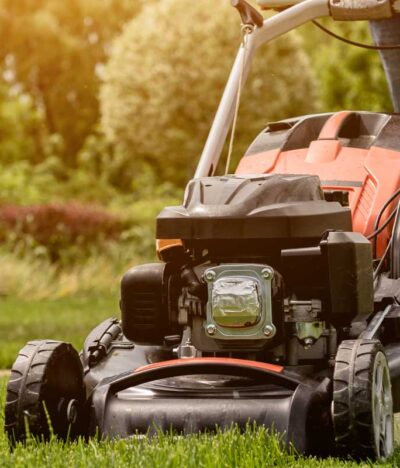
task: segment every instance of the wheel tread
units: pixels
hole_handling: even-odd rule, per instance
[[[384,353],[384,349],[378,340],[363,340],[350,340],[342,342],[337,352],[333,382],[333,399],[332,412],[335,434],[336,445],[340,453],[352,456],[356,458],[376,458],[375,444],[373,436],[373,422],[371,410],[372,386],[372,372],[375,357],[379,351]]]
[[[47,439],[49,432],[47,416],[44,412],[43,405],[48,377],[48,368],[57,366],[57,359],[68,359],[72,366],[78,374],[81,380],[80,394],[84,399],[83,386],[83,372],[78,354],[71,345],[53,340],[36,340],[28,343],[21,349],[12,368],[7,387],[7,393],[5,405],[5,416],[4,427],[11,445],[26,439],[26,419],[27,417],[31,435]]]

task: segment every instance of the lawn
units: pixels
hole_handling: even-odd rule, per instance
[[[255,467],[295,467],[342,468],[376,466],[370,463],[359,464],[353,461],[344,462],[333,458],[322,460],[297,456],[282,449],[277,438],[268,436],[264,430],[252,428],[242,435],[236,429],[214,435],[198,435],[182,438],[166,435],[151,439],[110,441],[100,442],[93,440],[86,442],[82,440],[72,443],[62,443],[54,440],[45,444],[30,440],[26,446],[19,445],[13,452],[9,451],[7,440],[3,432],[3,412],[5,385],[4,377],[0,382],[0,467],[49,467],[54,468],[63,467],[125,467],[136,466],[142,468],[150,467],[174,468],[183,467],[187,468],[236,467],[250,468]],[[400,450],[393,459],[383,464],[376,465],[387,467],[400,466]]]
[[[256,430],[250,429],[244,435],[234,430],[212,436],[202,435],[180,438],[165,436],[152,439],[106,442],[92,440],[87,443],[81,440],[77,442],[66,444],[54,440],[46,444],[30,441],[26,447],[18,446],[11,454],[3,430],[3,411],[6,377],[0,380],[0,467],[66,467],[123,467],[127,466],[150,467],[258,467],[282,466],[291,467],[348,467],[371,466],[370,463],[359,464],[353,461],[342,462],[336,459],[319,460],[300,457],[282,450],[276,438],[270,437],[261,429]],[[118,316],[118,295],[110,293],[95,297],[74,297],[42,301],[27,301],[10,298],[0,300],[0,340],[1,344],[0,359],[0,368],[5,368],[11,365],[19,349],[30,339],[51,338],[70,341],[79,349],[85,336],[96,323],[110,316]],[[389,462],[378,466],[400,466],[400,449]]]
[[[81,348],[85,337],[95,325],[106,318],[113,316],[119,316],[118,295],[110,292],[99,296],[75,296],[51,300],[31,301],[13,298],[6,298],[0,299],[0,369],[10,368],[19,350],[27,341],[35,339],[53,339],[71,342],[77,349]]]

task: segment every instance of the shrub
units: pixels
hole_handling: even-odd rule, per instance
[[[74,257],[87,253],[111,241],[116,241],[120,236],[123,229],[123,223],[115,216],[99,208],[76,203],[62,204],[50,204],[26,206],[4,205],[0,208],[0,240],[11,245],[17,250],[22,251],[33,249],[39,254],[47,255],[52,262],[67,261]]]
[[[124,151],[139,173],[143,164],[150,164],[160,179],[168,179],[180,184],[191,176],[208,132],[240,41],[240,19],[228,2],[205,0],[198,2],[189,2],[182,0],[165,0],[148,6],[126,26],[123,33],[115,42],[111,58],[106,68],[105,81],[101,91],[102,124],[109,140]],[[315,84],[307,55],[302,50],[300,36],[293,34],[275,41],[257,54],[253,67],[253,74],[243,96],[239,120],[237,154],[243,154],[244,149],[269,120],[301,114],[314,110],[316,98]]]
[[[60,196],[60,184],[53,169],[59,169],[59,161],[54,158],[50,158],[40,164],[34,166],[28,162],[23,160],[5,165],[1,168],[0,175],[0,203],[4,203],[11,202],[21,204],[26,204],[41,203],[46,201],[50,198],[54,198],[56,191]]]

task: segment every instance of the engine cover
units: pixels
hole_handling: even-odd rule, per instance
[[[318,176],[302,175],[274,175],[207,177],[193,180],[188,184],[183,205],[165,208],[157,218],[157,239],[207,240],[228,239],[312,239],[320,238],[324,232],[331,229],[348,231],[352,229],[350,210],[336,202],[329,202],[324,199]]]

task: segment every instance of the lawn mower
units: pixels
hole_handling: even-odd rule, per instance
[[[365,20],[391,17],[396,8],[389,0],[304,0],[259,0],[260,6],[280,11],[264,20],[259,11],[243,0],[231,1],[241,15],[243,40],[194,177],[187,186],[182,206],[166,207],[157,218],[157,252],[161,262],[133,267],[121,278],[120,319],[108,319],[91,331],[80,354],[68,343],[47,340],[29,342],[16,358],[7,387],[5,426],[11,444],[26,440],[29,434],[46,440],[52,433],[64,440],[76,436],[108,438],[141,437],[171,430],[180,435],[257,424],[282,434],[282,440],[300,452],[383,459],[391,456],[394,448],[393,415],[400,407],[400,114],[347,111],[305,116],[269,123],[250,146],[233,174],[214,175],[229,132],[236,124],[241,90],[245,83],[254,53],[261,45],[309,21],[330,15],[335,20]],[[228,146],[231,155],[234,130]]]

